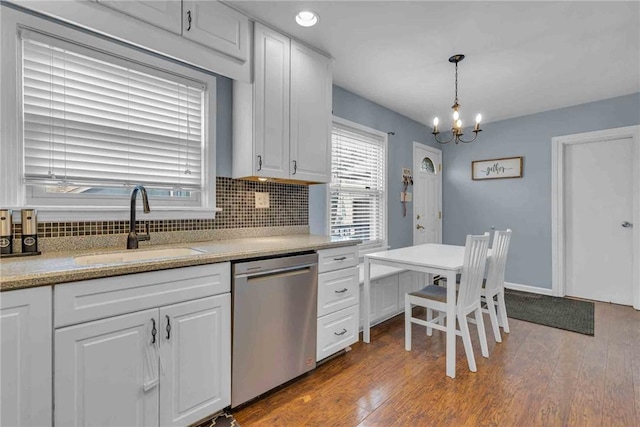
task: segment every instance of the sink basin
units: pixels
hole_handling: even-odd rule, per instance
[[[151,260],[180,257],[201,254],[205,252],[189,248],[170,248],[168,249],[142,250],[130,250],[119,252],[93,255],[79,256],[74,258],[75,263],[79,265],[109,264]]]

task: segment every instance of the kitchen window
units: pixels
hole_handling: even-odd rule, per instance
[[[17,114],[16,138],[19,143],[12,160],[3,154],[2,164],[13,161],[17,164],[9,178],[14,180],[13,202],[2,200],[3,206],[36,207],[50,220],[126,218],[132,188],[140,183],[147,188],[153,213],[146,218],[210,218],[214,216],[215,188],[215,77],[211,75],[128,46],[48,22],[51,33],[27,29],[18,24],[13,27],[16,46]],[[3,114],[3,125],[9,118]]]
[[[386,247],[386,213],[387,209],[386,174],[387,137],[385,133],[334,117],[332,132],[332,180],[329,186],[330,209],[329,214],[329,227],[331,236],[355,240],[362,240],[361,252]]]

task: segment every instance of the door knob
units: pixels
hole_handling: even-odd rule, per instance
[[[424,229],[424,226],[423,226],[419,224],[417,224],[416,227],[416,229],[421,230],[419,229]]]
[[[627,221],[623,221],[621,225],[625,228],[629,228],[633,227],[633,224]]]

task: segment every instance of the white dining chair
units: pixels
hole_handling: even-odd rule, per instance
[[[460,286],[457,292],[456,307],[455,311],[459,326],[455,333],[462,338],[469,368],[473,372],[477,371],[467,319],[468,314],[474,313],[483,357],[488,357],[488,346],[484,326],[480,301],[480,295],[487,257],[489,242],[489,232],[481,236],[468,235],[466,239],[464,261],[462,269]],[[412,322],[426,327],[427,336],[431,336],[433,328],[446,332],[446,327],[440,322],[446,315],[447,297],[446,288],[434,285],[428,285],[420,290],[405,295],[405,349],[411,352],[412,338],[411,334]],[[426,309],[426,320],[413,317],[412,310],[413,306],[420,306]],[[437,311],[438,315],[434,320],[432,311]]]
[[[509,333],[509,328],[505,303],[504,290],[505,273],[507,256],[512,233],[511,228],[504,231],[496,230],[494,234],[489,263],[487,277],[481,291],[481,296],[487,307],[484,311],[488,312],[491,322],[494,335],[496,342],[502,342],[500,331],[501,324],[506,334]]]

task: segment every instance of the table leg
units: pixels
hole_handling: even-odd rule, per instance
[[[456,303],[456,272],[454,271],[447,274],[447,304],[446,308],[447,312],[446,335],[446,375],[452,378],[455,378],[456,368],[455,369],[456,361],[456,309],[455,311]]]
[[[363,329],[363,341],[366,343],[370,343],[370,306],[371,302],[370,295],[370,263],[369,259],[365,255],[364,260],[364,280],[363,289],[364,293],[363,298],[365,300],[360,302],[363,304],[364,311],[363,322],[364,320]]]

